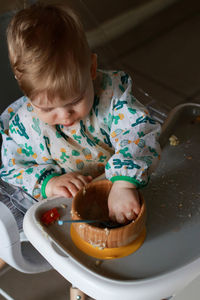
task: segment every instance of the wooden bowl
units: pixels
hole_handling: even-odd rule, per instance
[[[140,193],[141,209],[139,214],[136,220],[129,223],[129,224],[116,228],[111,229],[107,228],[103,228],[97,227],[91,223],[72,223],[72,225],[78,234],[81,239],[95,247],[98,247],[99,249],[110,248],[114,248],[118,247],[125,246],[131,243],[141,234],[145,227],[146,215],[146,208],[144,200]],[[92,220],[108,220],[109,218],[108,207],[107,203],[108,197],[112,184],[109,180],[103,180],[99,181],[93,182],[87,185],[77,193],[72,202],[72,210],[71,212],[73,220],[79,220],[83,219]]]

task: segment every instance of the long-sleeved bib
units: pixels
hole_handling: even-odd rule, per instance
[[[139,187],[145,186],[148,182],[149,176],[159,159],[160,151],[158,140],[160,132],[160,125],[151,118],[146,108],[135,99],[132,93],[132,79],[122,71],[99,71],[94,84],[94,90],[95,94],[93,106],[88,116],[69,128],[62,125],[51,126],[39,120],[30,102],[26,97],[22,97],[11,105],[0,117],[0,130],[3,139],[2,152],[2,163],[0,175],[3,180],[21,187],[36,198],[41,199],[45,197],[45,186],[49,179],[55,176],[71,172],[78,172],[84,175],[98,176],[105,171],[106,177],[112,181],[121,180],[127,180]]]

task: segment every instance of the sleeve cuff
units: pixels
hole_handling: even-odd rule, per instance
[[[121,180],[130,182],[131,183],[135,185],[137,189],[138,188],[142,188],[144,187],[148,184],[148,180],[147,182],[143,181],[144,182],[139,182],[139,181],[132,177],[126,176],[112,176],[114,177],[110,178],[110,181],[113,182]]]
[[[41,188],[41,194],[44,199],[47,198],[46,193],[45,191],[46,187],[47,184],[50,179],[56,176],[60,176],[62,174],[55,173],[51,173],[53,174],[50,174],[46,177],[45,178],[42,183]]]

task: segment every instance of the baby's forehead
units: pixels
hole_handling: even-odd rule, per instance
[[[78,100],[82,95],[81,93],[75,93],[70,96],[67,96],[62,98],[58,96],[49,97],[47,93],[45,92],[40,92],[31,102],[35,105],[41,107],[53,107],[62,106],[62,104],[70,104]]]

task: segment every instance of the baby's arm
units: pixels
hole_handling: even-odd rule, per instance
[[[109,205],[110,215],[119,221],[123,219],[128,219],[129,213],[134,217],[138,214],[139,200],[138,193],[136,188],[140,188],[148,184],[149,178],[151,173],[155,168],[159,160],[160,154],[160,147],[158,141],[161,128],[159,124],[154,121],[149,114],[148,110],[140,103],[136,100],[132,94],[132,82],[130,77],[126,74],[120,71],[113,81],[113,95],[112,104],[110,107],[110,113],[109,120],[111,120],[110,125],[110,141],[115,150],[114,154],[109,160],[105,168],[106,178],[110,179],[114,184],[109,197]]]
[[[43,182],[54,175],[62,175],[62,170],[58,165],[49,163],[39,164],[37,162],[31,155],[26,155],[29,154],[12,139],[5,134],[3,134],[2,157],[2,163],[0,173],[0,177],[5,181],[9,183],[22,188],[28,193],[36,199],[41,199],[45,197],[42,194],[42,186]]]
[[[61,167],[56,164],[51,158],[45,142],[37,143],[34,135],[35,131],[31,129],[31,133],[27,134],[27,126],[31,127],[32,118],[25,124],[22,120],[20,123],[20,118],[16,119],[18,117],[17,112],[20,109],[27,103],[26,99],[20,98],[7,109],[5,111],[0,117],[0,131],[2,135],[2,141],[1,158],[2,162],[0,170],[0,176],[4,181],[22,188],[36,199],[42,199],[41,189],[43,181],[46,180],[54,174],[63,174]],[[14,124],[10,122],[14,119]],[[26,115],[23,111],[22,114]]]

